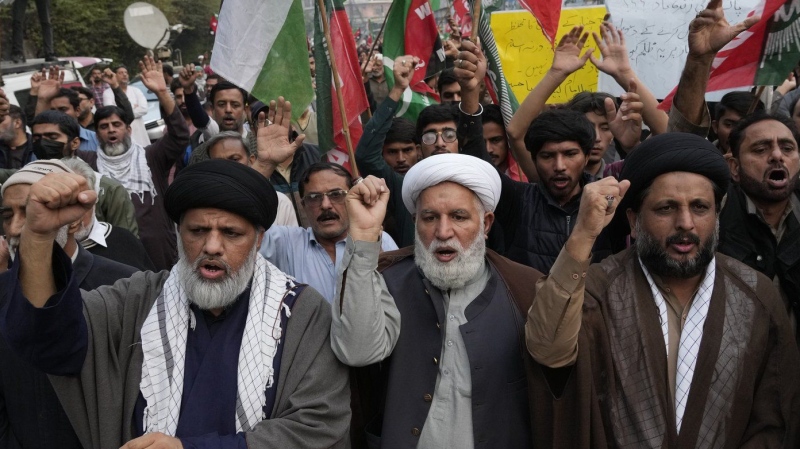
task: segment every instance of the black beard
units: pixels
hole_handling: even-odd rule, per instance
[[[800,172],[790,179],[785,189],[777,191],[769,188],[765,181],[758,180],[748,175],[740,168],[739,173],[739,179],[738,183],[742,190],[751,198],[766,203],[779,203],[788,199],[795,190]]]
[[[688,279],[702,274],[714,257],[718,243],[718,225],[714,232],[700,245],[697,255],[692,259],[684,261],[675,260],[667,253],[664,247],[653,235],[643,231],[637,220],[636,226],[637,238],[635,242],[635,250],[645,266],[650,272],[664,278]],[[694,243],[699,243],[700,239],[696,234],[687,233],[673,235],[667,238],[665,242],[667,245],[687,238]]]

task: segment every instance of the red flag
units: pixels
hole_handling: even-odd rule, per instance
[[[530,12],[534,16],[541,27],[544,35],[550,42],[553,47],[555,46],[555,38],[558,29],[562,5],[562,0],[519,0],[520,5]]]
[[[405,31],[405,54],[418,56],[422,62],[415,70],[410,85],[411,89],[416,92],[436,95],[434,90],[424,82],[429,64],[440,57],[444,61],[442,45],[439,39],[438,28],[428,0],[411,0],[406,18]],[[439,51],[442,55],[435,55]]]
[[[330,18],[331,45],[339,73],[346,117],[353,149],[355,148],[363,132],[360,116],[369,106],[361,75],[361,69],[358,62],[357,49],[347,14],[337,0]],[[331,150],[329,158],[350,170],[350,166],[344,129],[335,90],[335,85],[331,84],[331,92],[333,97],[332,108],[334,142],[340,151]]]
[[[467,0],[454,0],[453,5],[455,21],[459,26],[462,37],[470,37],[472,29],[472,21]]]
[[[793,0],[762,0],[747,16],[761,15],[761,19],[747,30],[741,33],[718,52],[713,62],[706,91],[711,92],[726,89],[757,85],[779,85],[793,68],[800,54],[796,45],[783,44],[796,40],[800,11],[795,9]],[[659,109],[670,110],[677,87],[659,104]]]
[[[210,32],[211,35],[215,35],[217,30],[218,24],[218,17],[215,13],[214,15],[212,15],[209,22]]]

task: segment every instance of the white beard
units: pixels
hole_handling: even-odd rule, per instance
[[[464,249],[458,240],[454,238],[446,241],[433,240],[427,249],[423,243],[417,230],[415,230],[415,249],[414,256],[416,264],[431,283],[438,288],[444,290],[463,287],[477,276],[484,265],[485,249],[484,226],[482,221],[479,233],[467,249]],[[434,251],[441,247],[448,247],[458,250],[458,255],[449,262],[441,262],[435,258]]]
[[[57,234],[55,238],[56,243],[63,248],[64,248],[68,241],[69,236],[68,233],[68,229],[69,225],[65,225],[59,229]]]
[[[87,226],[84,224],[82,222],[79,228],[74,235],[74,237],[78,243],[82,242],[87,239],[91,232],[93,226]]]
[[[125,136],[122,140],[117,142],[113,144],[105,143],[101,143],[101,148],[104,153],[108,156],[112,157],[121,155],[128,151],[132,144],[131,136]]]
[[[199,265],[203,259],[210,259],[202,254],[194,261],[189,263],[180,238],[177,241],[179,255],[179,259],[173,269],[177,272],[182,286],[187,294],[189,300],[203,310],[208,310],[225,308],[233,304],[247,287],[253,275],[256,261],[258,246],[254,245],[244,264],[239,270],[234,272],[228,264],[221,260],[216,260],[225,267],[227,275],[221,280],[215,281],[205,279],[198,272]]]

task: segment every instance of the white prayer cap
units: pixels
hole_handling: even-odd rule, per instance
[[[499,200],[502,188],[500,177],[495,167],[489,163],[473,156],[461,154],[441,154],[426,158],[414,165],[406,174],[403,181],[402,198],[406,207],[411,214],[416,213],[416,202],[420,194],[426,189],[444,182],[453,182],[461,185],[474,192],[482,203],[487,212],[493,212]]]

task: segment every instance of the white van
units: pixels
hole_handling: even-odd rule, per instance
[[[47,62],[42,59],[30,59],[24,63],[16,64],[3,62],[2,75],[4,83],[3,89],[11,104],[18,105],[24,109],[28,99],[30,88],[30,79],[32,75],[43,68],[56,64],[62,67],[64,74],[63,87],[82,86],[86,85],[78,69],[101,63],[107,63],[111,60],[89,57],[61,57],[57,63]]]

